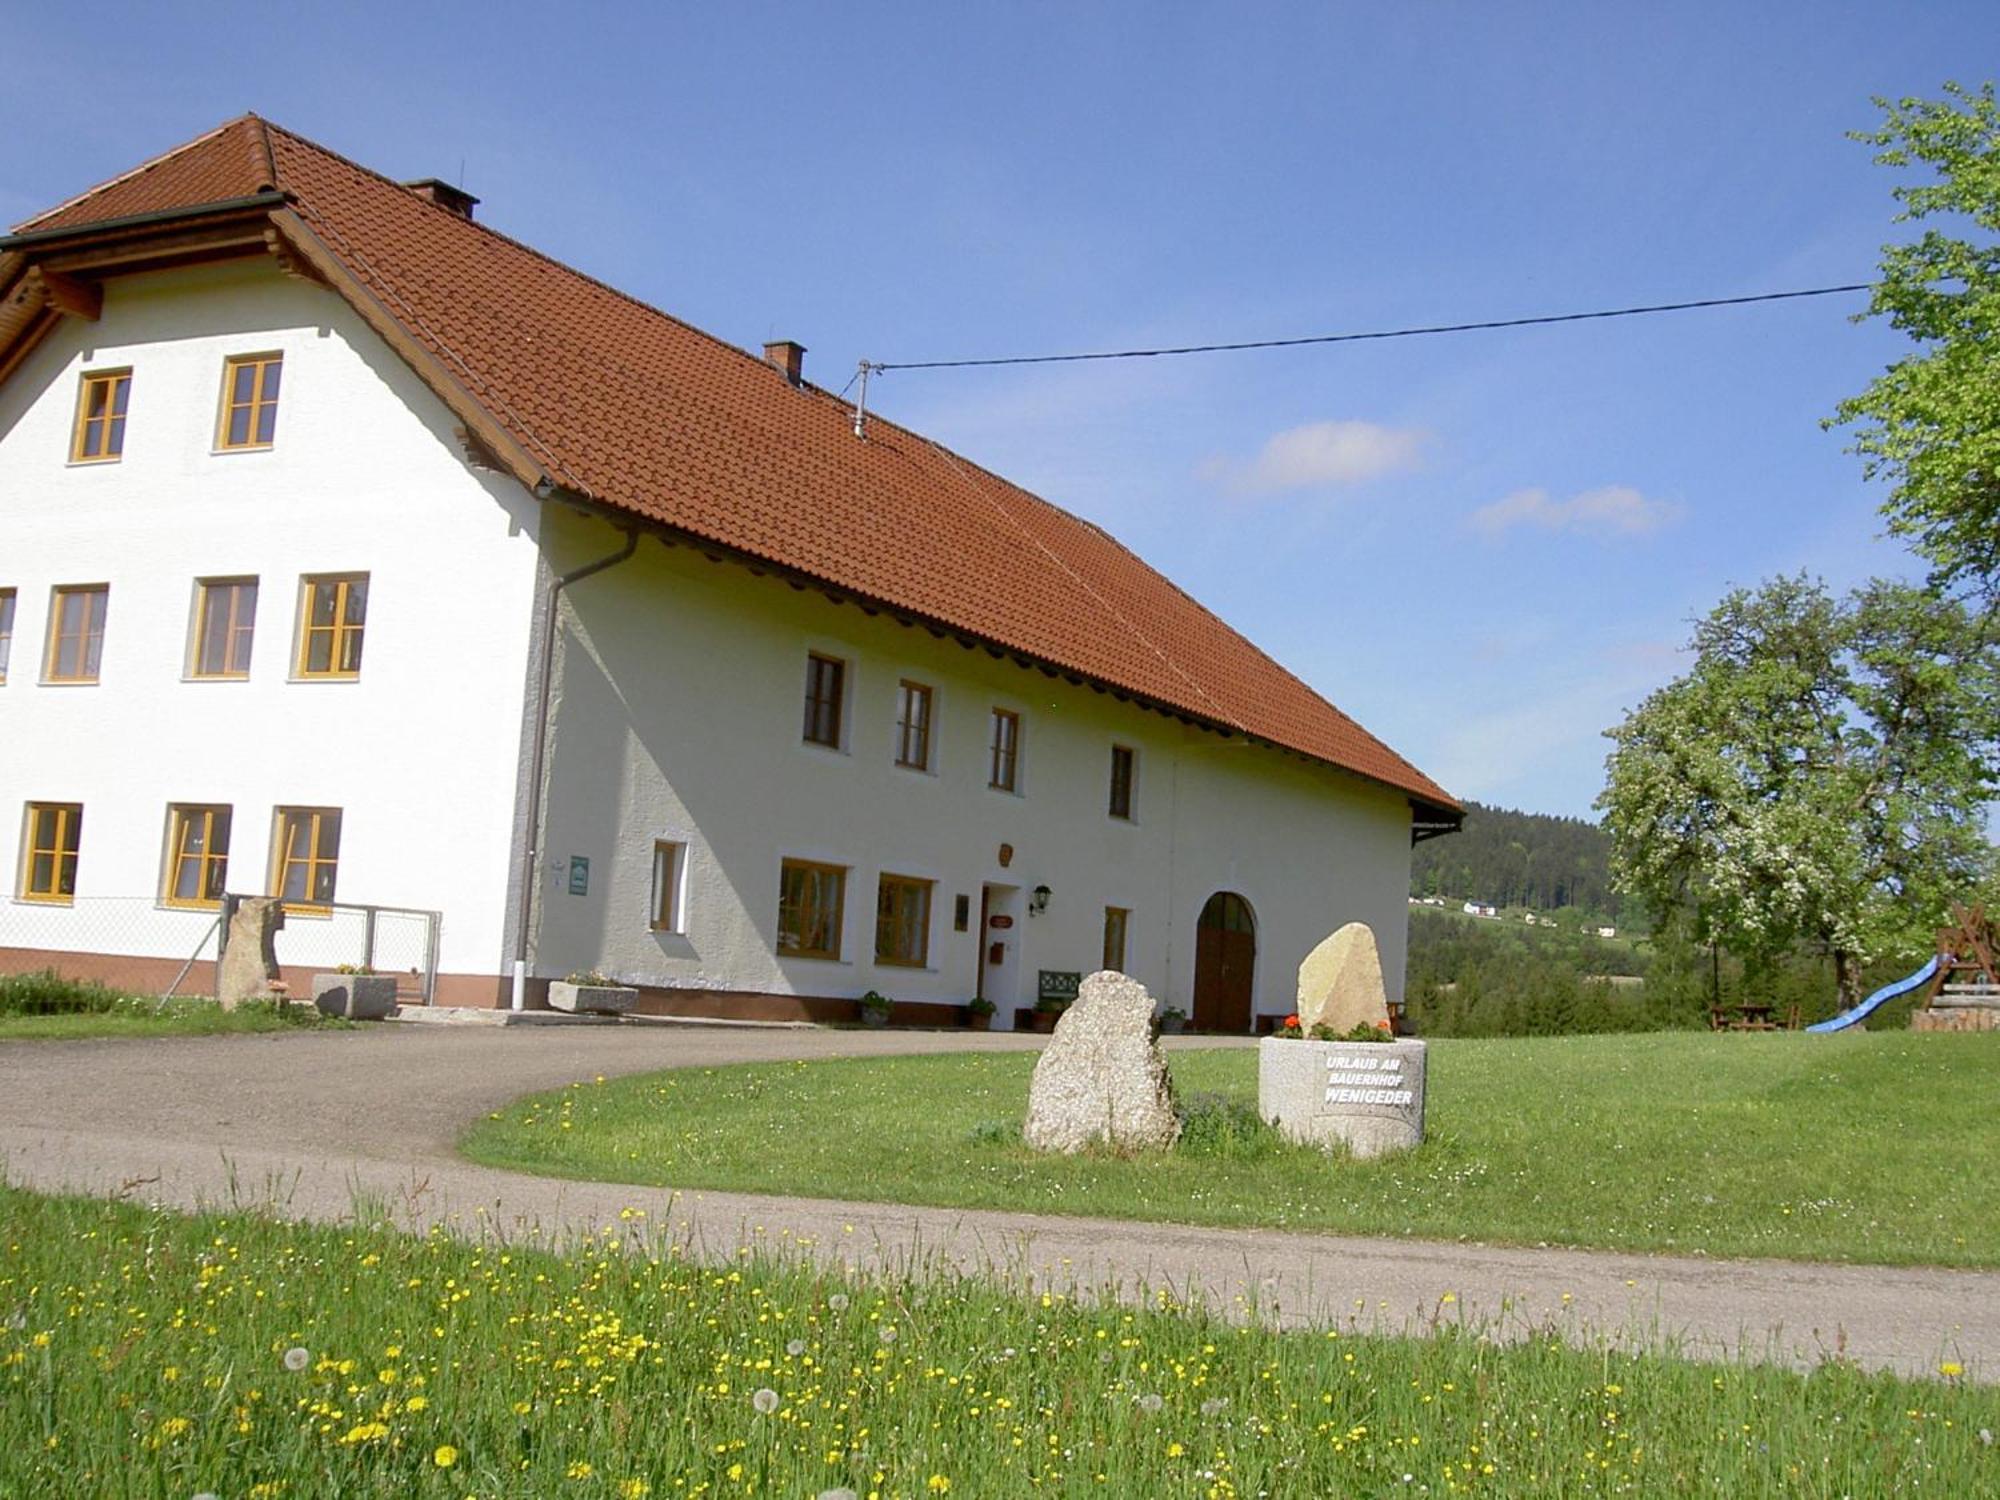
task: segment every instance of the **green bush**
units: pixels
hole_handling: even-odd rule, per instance
[[[1180,1105],[1182,1132],[1177,1149],[1189,1154],[1237,1160],[1260,1157],[1296,1149],[1260,1116],[1254,1104],[1248,1098],[1219,1092],[1192,1092]]]
[[[31,973],[0,975],[0,1015],[100,1014],[118,1010],[128,998],[124,993],[94,981],[67,978],[50,969]]]

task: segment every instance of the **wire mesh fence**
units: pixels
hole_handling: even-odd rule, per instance
[[[173,907],[154,897],[77,897],[67,903],[0,902],[0,974],[51,971],[68,978],[91,979],[140,996],[214,996],[216,991],[223,933],[237,897],[226,897],[222,908]],[[334,903],[287,911],[273,946],[286,988],[294,998],[310,998],[310,975],[347,966],[396,976],[401,1004],[430,1004],[435,988],[440,918],[437,912],[366,904]]]

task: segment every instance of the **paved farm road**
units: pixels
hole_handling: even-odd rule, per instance
[[[717,1256],[753,1240],[865,1266],[920,1254],[1007,1268],[1046,1284],[1197,1287],[1214,1303],[1256,1302],[1284,1320],[1420,1329],[1450,1292],[1445,1316],[1497,1320],[1516,1330],[1552,1323],[1575,1340],[1672,1338],[1691,1354],[1745,1353],[1808,1366],[1836,1349],[1866,1365],[1925,1374],[1950,1358],[1978,1378],[2000,1381],[2000,1273],[1858,1267],[1545,1250],[1242,1230],[558,1182],[473,1166],[455,1157],[452,1142],[465,1123],[521,1094],[596,1075],[731,1062],[1029,1046],[1034,1039],[953,1034],[672,1026],[498,1028],[397,1025],[345,1033],[0,1045],[0,1163],[16,1186],[125,1196],[187,1208],[258,1201],[295,1216],[334,1221],[350,1215],[356,1192],[393,1203],[410,1224],[549,1235],[612,1224],[628,1204]]]

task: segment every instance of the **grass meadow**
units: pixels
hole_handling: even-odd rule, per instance
[[[1217,1049],[1170,1052],[1171,1069],[1196,1126],[1174,1152],[1051,1158],[1025,1150],[1018,1136],[1034,1055],[992,1053],[689,1070],[590,1082],[524,1100],[475,1125],[462,1144],[476,1161],[543,1174],[657,1185],[1231,1225],[1705,1254],[1990,1267],[2000,1264],[2000,1177],[1988,1169],[2000,1107],[2000,1035],[1661,1034],[1433,1042],[1429,1078],[1429,1140],[1416,1152],[1363,1164],[1288,1145],[1255,1122],[1255,1052]]]
[[[769,1258],[707,1267],[647,1238],[643,1215],[563,1254],[368,1227],[307,1227],[256,1216],[189,1218],[127,1204],[42,1197],[0,1188],[0,1495],[306,1500],[310,1497],[849,1497],[1483,1495],[1554,1497],[1638,1494],[1970,1496],[2000,1491],[1992,1391],[1963,1385],[1954,1364],[1915,1382],[1830,1364],[1808,1374],[1571,1348],[1548,1333],[1501,1345],[1447,1318],[1429,1339],[1274,1331],[1167,1304],[1133,1310],[941,1275],[858,1281]]]

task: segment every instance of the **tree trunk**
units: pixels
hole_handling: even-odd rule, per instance
[[[1835,948],[1832,953],[1835,970],[1839,1009],[1844,1012],[1861,1001],[1861,972],[1855,956],[1843,949]]]

